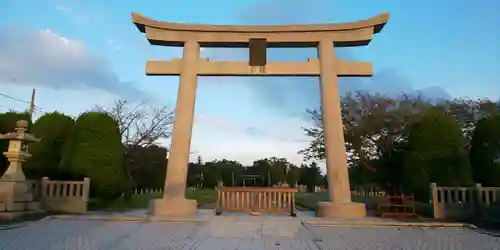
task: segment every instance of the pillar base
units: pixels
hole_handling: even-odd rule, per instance
[[[344,203],[322,202],[318,202],[316,206],[316,216],[326,218],[361,218],[366,217],[366,207],[364,203],[358,203],[352,202]]]
[[[167,198],[163,197],[165,198],[159,199],[151,200],[149,206],[149,214],[153,216],[172,217],[176,218],[180,217],[184,217],[195,216],[197,213],[197,201],[193,200],[185,199],[184,197],[180,198]]]

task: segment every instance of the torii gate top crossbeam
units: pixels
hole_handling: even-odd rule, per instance
[[[196,40],[202,47],[248,47],[249,39],[261,38],[266,39],[268,47],[316,47],[319,40],[329,39],[334,42],[336,47],[345,47],[362,46],[366,45],[371,41],[373,34],[379,33],[387,22],[389,17],[389,13],[384,13],[369,19],[354,22],[330,24],[300,25],[260,26],[207,25],[195,24],[183,24],[157,21],[141,15],[137,13],[132,13],[132,18],[134,23],[141,32],[146,33],[147,38],[151,44],[155,45],[172,46],[182,46],[188,40]]]

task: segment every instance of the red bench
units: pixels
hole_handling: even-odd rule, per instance
[[[377,204],[378,212],[378,216],[383,217],[416,217],[415,204],[415,200],[413,195],[399,195],[397,196],[380,196],[375,198]]]

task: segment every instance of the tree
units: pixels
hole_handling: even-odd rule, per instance
[[[213,162],[205,162],[205,164],[204,165],[200,167],[200,172],[199,170],[200,176],[200,182],[201,180],[201,175],[203,175],[203,187],[206,188],[212,188],[216,187],[218,183],[221,179],[221,175],[219,167]]]
[[[233,186],[240,182],[242,173],[243,167],[239,162],[230,160],[222,159],[223,160],[218,160],[212,161],[212,162],[218,170],[220,174],[220,179],[218,180],[222,181],[225,186]]]
[[[258,181],[260,186],[261,185],[265,186],[270,185],[272,185],[271,174],[271,170],[272,166],[270,161],[266,158],[262,159],[259,159],[253,162],[252,166],[251,167],[247,169],[246,174],[258,176],[255,181]]]
[[[289,164],[287,173],[286,174],[286,182],[289,186],[293,187],[297,186],[296,185],[299,181],[301,170],[300,168],[292,164]]]
[[[478,121],[478,122],[471,141],[470,155],[470,162],[472,167],[474,182],[482,184],[486,186],[500,186],[500,114],[497,115],[486,117]]]
[[[119,129],[122,139],[123,144],[132,147],[146,147],[157,143],[158,139],[170,137],[170,131],[174,118],[174,112],[166,106],[164,106],[157,108],[150,105],[146,102],[142,102],[135,104],[122,100],[118,100],[111,109],[97,106],[94,111],[106,113],[115,119],[118,123]]]
[[[133,185],[137,188],[163,188],[166,174],[167,158],[166,160],[167,149],[164,147],[153,145],[145,147],[129,147],[124,149],[127,151],[128,161],[123,164],[133,165],[125,167],[130,170],[131,178],[134,182]]]
[[[290,167],[290,163],[284,158],[270,157],[272,158],[267,158],[261,159],[254,161],[252,167],[256,170],[256,174],[267,177],[272,179],[267,181],[272,185],[282,184],[286,182],[286,178],[288,169]]]
[[[455,100],[447,101],[440,104],[446,109],[448,114],[455,118],[457,122],[461,125],[463,133],[467,141],[468,146],[470,146],[470,142],[472,138],[475,128],[477,121],[483,118],[492,116],[500,111],[500,102],[493,102],[489,100],[479,100],[457,99],[453,99]]]
[[[216,187],[218,183],[221,182],[226,186],[240,185],[241,181],[241,177],[244,171],[243,166],[239,162],[223,159],[221,160],[215,160],[208,162],[198,167],[191,167],[196,172],[188,173],[189,176],[192,176],[193,184],[196,178],[200,178],[200,182],[203,175],[203,187],[210,188]]]
[[[400,99],[395,99],[380,95],[372,95],[367,93],[359,92],[353,95],[347,95],[341,99],[342,109],[342,119],[344,127],[344,135],[346,150],[348,154],[348,162],[352,172],[359,173],[355,182],[361,185],[377,180],[381,185],[387,185],[389,180],[382,173],[381,167],[386,167],[385,162],[392,161],[394,150],[405,140],[404,131],[410,122],[416,119],[420,113],[431,105],[419,96],[413,97],[403,95]],[[307,110],[313,122],[313,127],[304,129],[306,133],[311,139],[309,147],[298,152],[304,155],[306,160],[311,159],[325,160],[325,150],[322,119],[320,110]]]
[[[54,179],[64,180],[67,177],[60,171],[58,167],[62,158],[63,149],[68,140],[74,124],[74,120],[68,116],[58,112],[52,112],[42,115],[32,126],[31,133],[37,137],[43,139],[38,143],[34,143],[29,146],[29,151],[32,155],[23,166],[26,174],[29,178],[39,179],[45,176]]]
[[[326,174],[324,175],[322,175],[321,178],[320,184],[319,184],[321,187],[328,188],[328,175]]]
[[[306,185],[309,192],[313,192],[316,186],[317,186],[321,184],[322,176],[319,168],[315,162],[313,162],[308,166],[304,164],[301,167],[299,182],[300,184],[305,185]]]
[[[76,121],[69,140],[65,147],[62,161],[61,162],[60,168],[71,173],[72,177],[80,179],[88,176],[91,180],[91,194],[104,199],[110,199],[118,197],[122,193],[122,189],[124,182],[123,167],[123,162],[124,148],[120,139],[120,133],[117,122],[112,117],[105,113],[99,112],[87,112],[80,115]]]
[[[271,170],[270,168],[271,181],[273,185],[281,184],[285,183],[286,179],[286,176],[290,163],[284,158],[271,157],[270,159],[265,159],[270,162]]]
[[[128,148],[148,147],[157,144],[159,139],[166,138],[170,136],[171,125],[173,124],[174,116],[174,112],[166,106],[158,108],[148,105],[145,101],[135,104],[122,100],[118,100],[111,109],[96,106],[95,111],[104,112],[114,118],[118,123],[119,130],[122,140],[123,145]],[[131,164],[131,159],[128,155],[128,150],[125,150],[123,170],[129,182],[125,191],[126,198],[130,200],[134,182],[132,174],[134,172],[140,171],[140,166],[136,164]]]
[[[203,165],[203,160],[200,154],[199,156],[198,154],[197,158],[197,162],[195,162],[199,165]]]
[[[431,108],[424,112],[418,121],[412,123],[408,131],[408,140],[404,149],[402,179],[403,190],[408,193],[413,193],[422,199],[427,200],[429,191],[428,190],[430,182],[435,182],[439,185],[448,186],[462,186],[472,184],[471,173],[471,169],[466,148],[466,142],[461,127],[452,116],[448,114],[443,108],[436,107]]]

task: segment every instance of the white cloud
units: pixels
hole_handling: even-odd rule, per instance
[[[58,11],[67,15],[71,18],[72,18],[75,23],[80,24],[85,24],[87,21],[87,19],[83,16],[74,11],[74,9],[68,6],[62,5],[58,5],[54,8]]]
[[[106,43],[111,46],[114,50],[121,50],[121,47],[115,40],[111,39],[106,39]]]
[[[28,99],[32,86],[37,88],[36,104],[45,112],[57,110],[72,115],[77,115],[97,104],[104,105],[109,105],[117,98],[123,98],[124,94],[137,94],[136,90],[129,84],[122,82],[115,73],[111,71],[109,64],[105,59],[98,55],[90,53],[82,42],[58,35],[51,30],[4,30],[0,30],[0,84],[7,93]],[[252,126],[236,123],[229,119],[199,114],[196,118],[192,146],[193,156],[202,155],[205,160],[225,158],[237,160],[245,164],[251,164],[254,160],[265,157],[284,157],[297,164],[302,163],[302,156],[298,155],[297,151],[307,146],[307,139],[299,128],[308,123],[300,119],[280,116],[266,118],[264,122]],[[2,105],[23,109],[27,105],[23,103],[18,104],[2,102]],[[117,45],[113,39],[107,39],[105,43]]]
[[[286,117],[278,117],[269,122],[266,126],[250,126],[236,123],[226,119],[199,114],[195,119],[192,142],[192,161],[200,154],[206,161],[223,158],[237,160],[244,164],[250,164],[255,160],[267,157],[283,157],[296,164],[302,163],[304,158],[296,152],[306,147],[308,143],[308,139],[301,130],[301,126],[307,126],[308,122],[296,118]]]
[[[207,57],[206,54],[207,56],[206,50],[207,52],[206,48],[201,47],[200,50],[200,56],[201,58],[205,58]],[[181,54],[177,55],[176,58],[182,58],[183,56],[181,51]]]
[[[30,86],[42,86],[57,89],[81,89],[86,88],[102,90],[115,94],[136,96],[137,92],[131,83],[123,82],[111,69],[109,63],[102,57],[88,51],[82,42],[58,35],[51,30],[25,30],[21,29],[9,30],[0,28],[0,84],[10,84]]]
[[[101,90],[95,89],[80,89],[76,90],[72,89],[56,89],[44,87],[36,87],[35,106],[35,119],[40,115],[47,112],[57,111],[62,112],[71,116],[75,116],[83,112],[92,108],[97,105],[104,106],[112,105],[113,103],[119,96],[111,94]],[[20,111],[28,109],[29,101],[31,96],[32,88],[24,85],[7,85],[2,87],[1,92],[9,95],[15,98],[15,100],[4,98],[0,98],[0,103],[10,109]],[[5,111],[3,108],[1,111]]]
[[[69,6],[58,5],[57,7],[56,5],[56,10],[60,12],[67,13],[71,13],[73,12],[72,8],[68,7]]]

